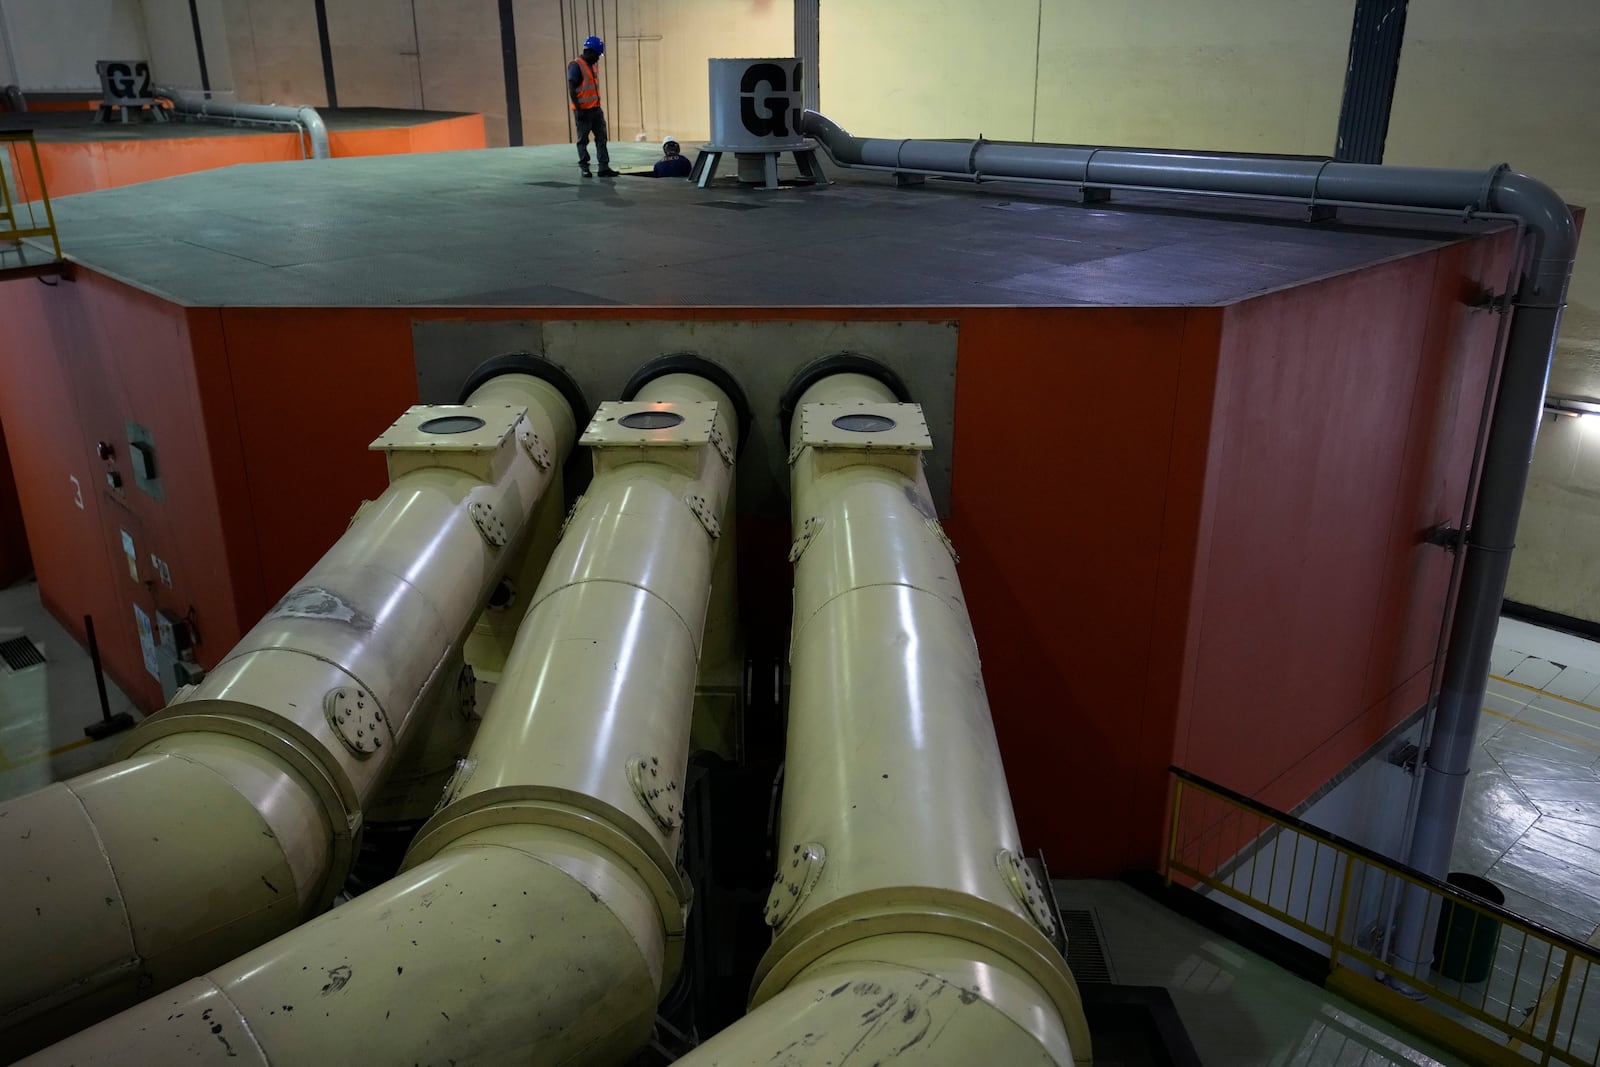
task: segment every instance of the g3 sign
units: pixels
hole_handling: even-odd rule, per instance
[[[796,61],[790,71],[775,63],[756,63],[746,69],[740,82],[740,118],[743,126],[750,133],[763,138],[789,138],[797,132],[800,124],[800,107],[795,104],[803,86],[803,63]]]
[[[135,61],[100,61],[95,65],[102,85],[103,104],[121,107],[152,106],[156,101],[148,61]]]

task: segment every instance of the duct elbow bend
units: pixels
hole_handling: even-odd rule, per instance
[[[296,111],[297,119],[304,127],[310,140],[313,159],[327,159],[331,157],[329,138],[325,123],[317,110],[309,106],[301,106]]]
[[[862,157],[859,138],[853,137],[838,124],[816,110],[806,108],[801,115],[800,131],[803,135],[815,138],[824,147],[835,162],[841,165],[849,165],[859,163]]]
[[[1525,269],[1517,303],[1525,306],[1559,307],[1563,304],[1576,253],[1578,234],[1576,223],[1563,197],[1548,185],[1527,175],[1506,169],[1501,171],[1493,180],[1489,202],[1491,210],[1517,215],[1536,237],[1531,260]]]

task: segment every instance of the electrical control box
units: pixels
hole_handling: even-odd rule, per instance
[[[169,656],[180,658],[192,648],[192,630],[186,619],[166,609],[162,609],[157,612],[158,626],[158,643]]]
[[[163,493],[155,445],[148,430],[131,420],[126,423],[128,446],[128,461],[132,471],[134,484],[156,500],[163,500]]]

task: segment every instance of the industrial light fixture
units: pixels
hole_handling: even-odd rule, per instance
[[[1544,404],[1545,410],[1553,415],[1575,418],[1586,415],[1600,417],[1600,400],[1588,397],[1557,395],[1547,395]]]

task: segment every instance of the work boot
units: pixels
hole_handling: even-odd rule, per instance
[[[620,176],[619,172],[612,169],[608,166],[604,167],[598,172],[600,177],[605,178],[611,178]]]

